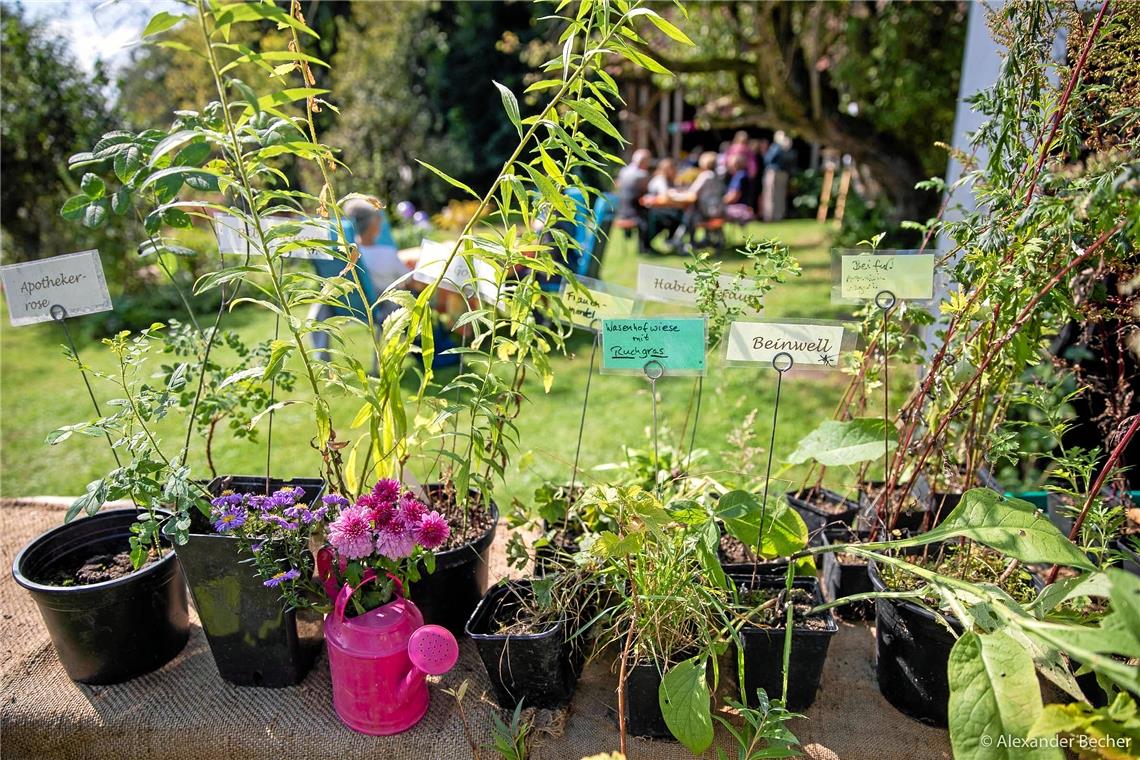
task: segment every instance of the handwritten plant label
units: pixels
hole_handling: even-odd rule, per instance
[[[846,300],[873,300],[881,291],[888,291],[901,300],[928,300],[932,298],[935,261],[935,254],[890,254],[840,253],[839,258],[840,267],[839,298]]]
[[[651,363],[659,363],[662,374],[675,375],[703,375],[706,370],[706,321],[704,317],[664,317],[660,318],[624,318],[602,319],[602,372],[645,373]]]
[[[626,289],[608,285],[591,278],[582,277],[577,280],[585,289],[584,293],[563,283],[561,294],[562,301],[568,312],[570,322],[575,326],[594,330],[596,321],[607,318],[629,317],[638,313],[640,305],[635,297]]]
[[[726,360],[730,362],[771,364],[777,355],[785,352],[791,356],[795,366],[834,368],[838,366],[844,338],[844,328],[842,324],[820,323],[738,321],[731,324],[727,337]]]
[[[696,306],[698,293],[695,275],[683,269],[643,263],[639,264],[637,288],[638,295],[647,300]],[[718,276],[718,281],[721,291],[729,302],[735,302],[746,307],[746,311],[755,311],[743,303],[740,297],[730,293],[736,284],[736,275],[723,274]]]
[[[53,320],[51,310],[54,305],[63,306],[68,317],[107,311],[113,309],[98,251],[89,250],[40,260],[0,267],[0,273],[7,298],[11,325],[20,326]]]
[[[214,220],[219,246],[219,252],[223,255],[261,255],[254,228],[243,220],[233,214],[215,214]],[[310,240],[331,240],[332,223],[327,220],[297,219],[284,216],[268,216],[261,219],[265,231],[285,223],[300,224],[298,232],[290,237],[276,237],[270,241],[270,251],[275,254],[287,242]],[[318,248],[295,248],[280,254],[285,258],[308,259],[333,259],[332,255]]]

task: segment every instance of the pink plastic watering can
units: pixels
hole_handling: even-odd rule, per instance
[[[370,735],[390,735],[400,733],[414,726],[426,713],[430,701],[425,675],[442,675],[453,667],[458,657],[458,642],[449,631],[437,625],[424,625],[421,613],[413,603],[402,597],[402,591],[396,583],[397,600],[353,618],[345,618],[345,608],[355,589],[346,583],[337,595],[333,611],[325,617],[324,628],[332,680],[334,709],[342,721],[353,730]],[[367,578],[358,587],[376,578]]]

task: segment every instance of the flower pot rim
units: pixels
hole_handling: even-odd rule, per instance
[[[480,633],[472,631],[472,626],[486,611],[488,615],[492,612],[491,605],[498,605],[501,601],[503,595],[512,588],[530,588],[530,579],[511,579],[493,585],[486,591],[464,626],[464,631],[472,640],[493,641],[508,641],[512,640],[533,641],[550,638],[565,626],[565,620],[558,620],[551,624],[549,628],[539,632],[520,634],[508,634]]]
[[[817,630],[793,625],[792,630],[801,634],[830,636],[838,631],[838,627],[833,608],[817,614],[825,616],[827,626],[825,630]],[[821,594],[821,584],[816,576],[795,576],[792,585],[810,589],[813,593],[813,598],[820,603],[824,601]],[[775,631],[786,632],[786,625],[764,627],[747,623],[741,629],[742,636],[745,632],[754,631]],[[779,587],[785,585],[785,578],[767,578],[757,575],[758,586],[765,587]],[[734,579],[747,576],[750,580],[752,576],[748,573],[725,573],[730,579]],[[764,583],[765,579],[770,583]]]
[[[145,577],[167,571],[169,564],[178,560],[173,546],[159,559],[122,577],[96,583],[71,586],[59,586],[35,581],[25,575],[21,567],[28,553],[33,550],[40,544],[60,534],[70,532],[78,525],[82,525],[88,520],[128,514],[136,515],[146,510],[137,510],[133,508],[122,508],[102,511],[70,522],[64,523],[41,534],[24,545],[15,556],[12,567],[12,576],[17,584],[29,591],[54,595],[73,595],[93,591],[108,590],[126,585]],[[156,508],[155,513],[167,516],[164,525],[173,514],[168,510]]]

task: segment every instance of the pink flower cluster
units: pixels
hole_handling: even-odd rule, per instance
[[[427,506],[408,492],[402,492],[399,482],[386,478],[378,482],[370,492],[360,497],[354,505],[343,507],[328,529],[328,540],[339,556],[349,560],[367,558],[375,552],[390,560],[399,560],[411,556],[417,545],[431,551],[442,545],[450,535],[450,529],[446,519],[437,511],[429,511]]]

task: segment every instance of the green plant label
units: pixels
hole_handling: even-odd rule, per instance
[[[214,222],[220,255],[262,256],[255,228],[235,215],[219,213],[214,215]],[[297,226],[297,233],[286,236],[276,236],[269,242],[270,252],[276,256],[284,243],[308,240],[331,240],[331,222],[278,216],[261,217],[262,228],[265,233],[279,225],[292,224]],[[318,248],[292,248],[280,254],[283,258],[310,259],[333,259],[332,255]]]
[[[571,287],[564,283],[561,292],[562,301],[568,311],[570,323],[578,327],[595,329],[597,319],[628,317],[639,314],[640,304],[635,295],[626,289],[609,285],[591,278],[578,278],[578,283],[583,286],[585,292]]]
[[[839,298],[843,300],[873,300],[881,291],[888,291],[900,300],[930,300],[933,296],[933,287],[935,260],[935,254],[905,253],[839,253]]]
[[[639,264],[637,288],[638,295],[647,300],[696,306],[698,290],[695,275],[683,269],[643,263]],[[744,303],[740,294],[734,292],[737,279],[734,275],[719,275],[717,279],[720,291],[728,302],[743,306],[748,313],[756,313],[751,307]]]
[[[98,250],[89,250],[55,257],[0,267],[0,271],[12,325],[21,326],[53,320],[52,306],[60,306],[64,311],[60,316],[72,317],[105,311],[113,309]]]
[[[602,372],[608,372],[683,375],[703,375],[706,370],[706,321],[704,317],[665,317],[649,318],[604,319],[602,323]]]
[[[791,356],[793,367],[835,368],[839,366],[840,355],[844,344],[844,325],[835,323],[738,321],[731,324],[726,343],[726,360],[731,363],[758,363],[771,365],[778,355],[785,353]]]

